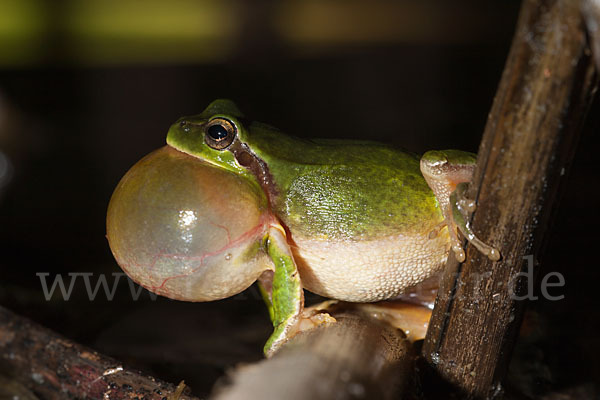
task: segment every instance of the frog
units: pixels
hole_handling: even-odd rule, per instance
[[[175,299],[190,301],[210,301],[235,296],[257,281],[274,327],[264,347],[265,356],[271,356],[304,326],[312,327],[336,321],[325,312],[308,312],[304,305],[304,289],[333,300],[357,303],[370,303],[395,298],[438,273],[452,252],[458,261],[464,261],[465,253],[458,231],[481,252],[494,261],[500,258],[500,251],[477,238],[468,222],[468,216],[475,208],[474,202],[465,198],[464,192],[473,174],[476,162],[476,154],[458,150],[431,150],[420,156],[389,145],[367,140],[303,139],[286,134],[271,125],[248,120],[232,100],[217,99],[200,114],[181,118],[169,127],[165,146],[142,159],[123,177],[112,195],[107,212],[107,237],[116,262],[135,281],[152,292]]]

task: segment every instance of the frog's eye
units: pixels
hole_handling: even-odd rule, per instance
[[[208,123],[205,128],[205,140],[208,146],[214,149],[219,150],[227,148],[234,140],[236,133],[236,128],[233,123],[223,118],[215,118]]]

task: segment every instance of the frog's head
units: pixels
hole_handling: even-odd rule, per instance
[[[156,293],[177,299],[192,301],[205,301],[225,298],[240,292],[253,283],[264,270],[264,256],[260,244],[269,217],[266,197],[253,173],[252,167],[256,168],[257,162],[243,141],[246,130],[240,121],[242,114],[230,100],[216,100],[200,115],[180,119],[170,128],[167,139],[168,145],[152,153],[133,166],[118,185],[111,199],[107,216],[107,237],[116,260],[132,279]]]
[[[181,118],[170,127],[167,137],[167,144],[180,151],[221,167],[237,174],[248,175],[249,152],[245,144],[248,133],[247,128],[242,121],[244,116],[232,101],[225,99],[214,100],[201,114]]]

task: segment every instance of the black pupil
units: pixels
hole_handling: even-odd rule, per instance
[[[228,133],[227,129],[221,125],[217,124],[213,125],[208,128],[208,134],[212,139],[216,141],[220,141],[227,137]]]

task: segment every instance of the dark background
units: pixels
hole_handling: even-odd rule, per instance
[[[105,240],[105,213],[112,190],[129,167],[147,153],[163,145],[168,126],[180,116],[198,113],[214,98],[231,97],[248,117],[272,124],[293,135],[308,137],[375,139],[416,152],[445,147],[476,151],[516,24],[519,1],[283,1],[176,1],[172,2],[98,1],[6,1],[0,5],[0,60],[0,304],[95,349],[174,383],[184,379],[197,395],[207,394],[217,378],[237,362],[261,359],[261,348],[271,330],[266,311],[255,289],[217,303],[186,304],[159,298],[153,301],[145,291],[135,303],[123,277],[111,302],[102,291],[90,301],[82,277],[77,277],[68,302],[58,292],[46,301],[38,273],[48,272],[48,286],[58,274],[69,284],[69,273],[90,273],[93,288],[100,274],[107,274],[112,287],[112,273],[120,272]],[[580,390],[592,394],[594,377],[599,376],[598,314],[598,205],[599,193],[596,163],[600,108],[597,100],[592,108],[557,217],[549,232],[550,244],[540,260],[544,272],[558,271],[565,276],[566,287],[550,289],[552,295],[565,295],[563,301],[532,301],[511,371],[511,385],[535,398],[551,390]]]

